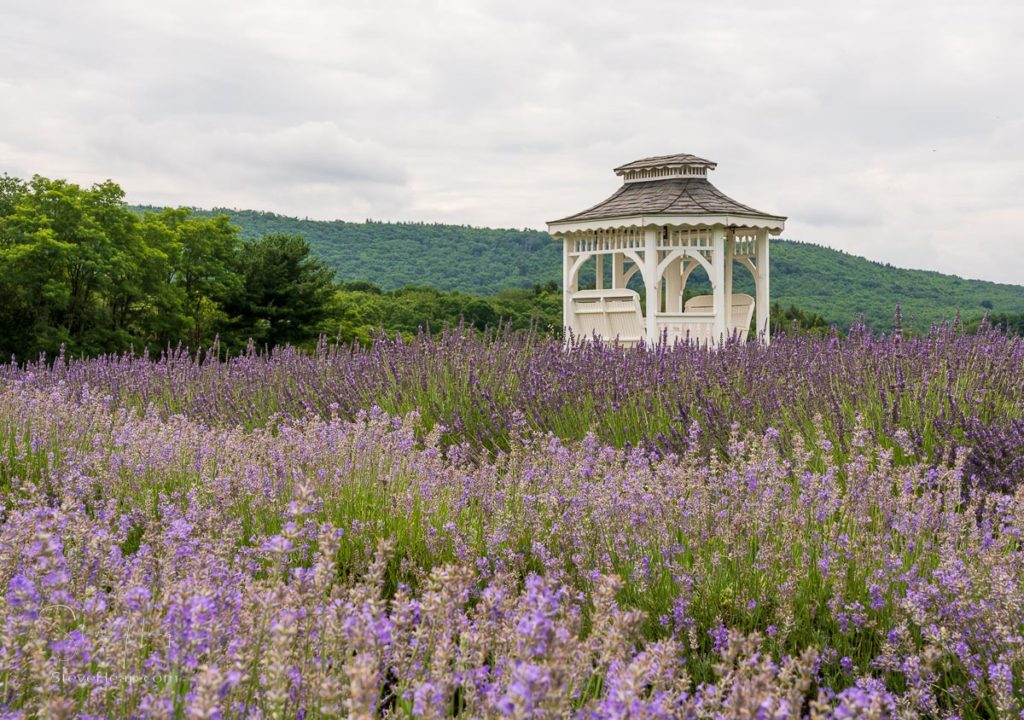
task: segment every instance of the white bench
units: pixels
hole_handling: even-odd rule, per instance
[[[751,320],[753,316],[755,299],[751,296],[746,294],[733,294],[731,316],[727,325],[727,332],[732,336],[737,334],[741,342],[746,341]],[[685,304],[684,309],[687,313],[691,312],[703,314],[714,312],[714,302],[713,295],[701,295],[689,299]]]
[[[638,293],[629,289],[597,289],[578,291],[570,298],[571,326],[576,334],[583,337],[591,337],[596,335],[609,342],[616,342],[625,346],[634,346],[645,337],[645,324]]]

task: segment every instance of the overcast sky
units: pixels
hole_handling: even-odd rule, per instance
[[[67,2],[0,0],[0,173],[65,177],[85,184],[112,178],[138,203],[251,208],[320,219],[436,221],[497,227],[533,227],[591,206],[620,185],[611,168],[642,156],[688,152],[719,162],[710,180],[739,202],[789,217],[785,237],[832,246],[884,262],[1024,284],[1024,5],[1016,0],[816,1],[589,2],[541,1],[471,2],[156,0]]]

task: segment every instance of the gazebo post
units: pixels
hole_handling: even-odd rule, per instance
[[[603,289],[604,271],[604,254],[599,254],[595,256],[595,289]]]
[[[563,241],[563,280],[562,284],[563,290],[563,327],[567,330],[571,329],[572,324],[571,319],[571,303],[572,289],[570,286],[570,273],[572,265],[572,260],[570,256],[570,245],[572,240],[566,236]]]
[[[733,279],[734,261],[736,241],[735,236],[735,228],[730,228],[728,235],[725,240],[724,257],[723,267],[724,271],[724,313],[726,328],[726,333],[730,334],[728,329],[732,324],[733,288],[734,288]]]
[[[645,325],[648,342],[652,344],[656,343],[658,338],[657,321],[657,311],[660,285],[657,276],[657,232],[655,228],[649,227],[644,230],[645,245],[643,277],[646,296],[646,310]]]
[[[682,283],[681,266],[682,258],[677,258],[670,263],[666,270],[665,276],[666,288],[666,305],[665,312],[670,313],[679,313],[682,311],[681,298],[683,288]]]
[[[615,252],[612,257],[612,276],[611,281],[613,289],[622,289],[625,285],[623,280],[624,276],[624,255],[620,252]]]
[[[721,226],[717,226],[713,229],[712,240],[712,261],[713,277],[711,278],[713,294],[713,306],[714,318],[712,344],[720,344],[727,332],[726,306],[725,265],[725,231]]]
[[[759,334],[763,333],[763,343],[770,344],[770,289],[769,234],[767,230],[761,230],[757,235],[756,241],[755,260],[756,272],[755,293],[756,331]]]

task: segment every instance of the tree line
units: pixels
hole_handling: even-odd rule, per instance
[[[63,346],[70,353],[87,355],[180,344],[196,347],[209,343],[217,336],[231,345],[248,338],[272,344],[301,341],[316,330],[333,290],[333,272],[310,255],[309,247],[299,238],[279,234],[245,242],[226,217],[196,218],[188,209],[170,209],[138,215],[126,207],[123,190],[110,180],[85,189],[73,183],[36,176],[26,182],[5,175],[0,181],[0,294],[6,300],[0,307],[0,357],[29,359],[41,353],[52,354]]]
[[[312,254],[309,243],[299,235],[278,232],[246,239],[226,215],[203,215],[186,208],[135,211],[126,204],[124,191],[111,180],[85,188],[65,180],[36,176],[27,182],[4,174],[0,179],[0,353],[0,361],[36,359],[41,353],[88,355],[179,346],[206,347],[216,341],[229,352],[243,348],[251,341],[259,346],[312,345],[321,334],[344,341],[366,341],[377,331],[413,334],[424,328],[464,322],[479,328],[504,324],[545,328],[560,326],[561,295],[554,283],[529,289],[503,291],[490,298],[417,286],[386,292],[368,281],[336,282],[333,270]]]

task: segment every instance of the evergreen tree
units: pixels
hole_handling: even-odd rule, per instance
[[[334,292],[333,272],[321,261],[312,256],[309,244],[300,235],[270,234],[256,240],[247,240],[242,244],[238,266],[240,282],[225,309],[231,318],[229,333],[236,342],[245,343],[249,338],[262,345],[300,344],[315,338],[328,313],[328,304]]]

